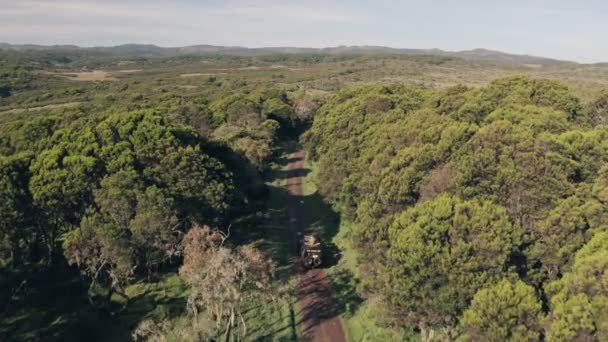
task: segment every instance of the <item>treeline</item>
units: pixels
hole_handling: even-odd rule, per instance
[[[591,104],[584,104],[565,87],[557,82],[515,76],[497,80],[484,87],[472,89],[462,86],[436,90],[386,85],[370,85],[350,87],[329,98],[316,116],[312,129],[302,137],[310,156],[317,164],[319,189],[354,225],[348,232],[349,241],[358,252],[362,295],[372,298],[381,321],[388,325],[420,329],[423,337],[438,336],[485,341],[522,340],[603,340],[608,338],[608,292],[605,287],[608,265],[606,186],[608,182],[608,127],[603,125],[607,116],[605,94]]]

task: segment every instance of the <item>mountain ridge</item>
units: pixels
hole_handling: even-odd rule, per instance
[[[25,51],[80,51],[99,52],[116,55],[135,55],[145,57],[168,57],[186,55],[211,55],[258,56],[272,54],[359,54],[367,55],[380,54],[411,55],[435,55],[455,57],[473,61],[487,61],[517,64],[542,64],[570,63],[579,64],[575,62],[556,59],[523,54],[515,54],[482,48],[478,48],[469,50],[451,51],[436,48],[428,49],[399,48],[371,45],[342,45],[331,47],[319,48],[283,46],[250,48],[241,46],[226,46],[202,44],[177,47],[163,47],[152,44],[124,44],[113,46],[104,46],[82,47],[75,45],[48,45],[26,44],[13,44],[0,42],[0,50]]]

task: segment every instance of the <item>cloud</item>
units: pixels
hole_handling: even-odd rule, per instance
[[[45,20],[53,17],[90,18],[96,18],[103,19],[106,17],[129,18],[144,18],[146,17],[155,18],[166,14],[166,9],[161,7],[154,7],[139,5],[135,3],[127,1],[122,2],[76,1],[62,0],[56,1],[34,0],[23,0],[11,5],[5,4],[5,1],[0,1],[0,16],[5,17],[9,16],[25,18],[36,18],[44,21]]]
[[[337,33],[343,28],[372,22],[372,16],[353,7],[328,4],[319,0],[299,1],[261,1],[251,4],[241,1],[191,1],[173,2],[125,0],[86,0],[82,1],[68,0],[24,0],[16,2],[0,0],[0,41],[18,43],[98,45],[111,45],[125,43],[153,43],[166,46],[204,44],[260,46],[265,45],[295,45],[302,44],[317,45],[321,42],[326,42],[327,37],[318,37],[324,31]]]
[[[368,23],[371,19],[371,15],[347,6],[343,7],[314,0],[303,2],[268,1],[258,2],[254,5],[238,1],[171,2],[123,0],[86,0],[82,1],[68,0],[24,0],[16,2],[0,0],[0,41],[84,45],[114,44],[130,42],[153,43],[170,46],[201,43],[255,45],[274,43],[298,44],[290,39],[296,36],[310,38],[318,36],[320,27],[342,27],[349,25]]]
[[[327,6],[313,6],[291,5],[272,5],[268,6],[251,6],[227,8],[219,9],[215,11],[216,14],[233,15],[251,18],[261,18],[265,20],[272,19],[277,19],[296,20],[309,22],[346,23],[364,23],[371,19],[369,15],[350,10]]]
[[[189,4],[148,2],[144,4],[132,1],[117,2],[113,1],[84,1],[62,0],[56,1],[34,0],[24,0],[17,3],[5,1],[0,1],[0,17],[26,18],[45,20],[56,18],[69,18],[73,19],[94,18],[101,20],[112,18],[139,19],[149,21],[160,19],[170,19],[175,22],[205,19],[210,20],[232,19],[237,18],[249,20],[276,20],[338,23],[359,22],[368,20],[370,15],[347,8],[343,8],[319,3],[306,5],[302,4],[271,3],[260,5],[246,5],[235,3],[215,5],[196,3]],[[25,20],[24,24],[32,23]]]

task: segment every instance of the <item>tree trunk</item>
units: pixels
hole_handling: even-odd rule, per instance
[[[234,308],[230,308],[230,314],[227,321],[227,325],[225,335],[225,342],[234,341],[232,334],[233,329],[235,324],[235,316],[236,316]]]
[[[225,335],[225,342],[229,342],[230,341],[229,337],[230,339],[231,327],[232,329],[231,322],[232,312],[231,310],[231,314],[227,322],[226,330]]]
[[[96,279],[93,279],[90,284],[87,292],[87,296],[88,300],[92,307],[97,308],[97,306],[92,297],[91,292],[95,286],[96,284]]]
[[[126,300],[127,304],[130,299],[130,298],[120,286],[114,286],[114,290],[116,294],[117,294]],[[126,306],[126,303],[125,304]]]
[[[243,326],[243,337],[244,339],[247,335],[247,328],[246,323],[243,316],[239,309],[239,313],[238,314]]]

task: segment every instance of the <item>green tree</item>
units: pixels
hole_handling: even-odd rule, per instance
[[[218,160],[202,152],[200,147],[187,146],[177,148],[167,152],[156,166],[145,171],[145,173],[153,177],[156,183],[168,189],[170,195],[177,200],[180,207],[194,217],[198,217],[200,221],[210,221],[220,219],[226,214],[232,205],[235,193],[233,181],[233,174]]]
[[[37,241],[33,218],[35,214],[32,206],[33,202],[28,188],[29,176],[28,168],[32,155],[25,153],[7,157],[0,156],[0,265],[4,266],[11,265],[20,265],[31,249],[36,247]]]
[[[558,202],[557,206],[551,210],[546,218],[538,222],[533,232],[534,244],[530,249],[528,255],[531,261],[538,261],[543,275],[550,280],[558,278],[570,265],[574,255],[589,239],[592,234],[599,230],[604,230],[608,221],[608,212],[603,204],[591,197],[586,196],[582,198],[575,195]]]
[[[262,113],[266,116],[273,119],[288,123],[292,120],[293,115],[293,111],[292,107],[288,104],[282,101],[278,98],[272,98],[263,102],[262,109]]]
[[[125,291],[125,287],[133,277],[136,266],[134,250],[128,238],[128,231],[115,226],[111,223],[105,222],[100,215],[92,213],[84,217],[79,227],[64,234],[63,241],[64,253],[69,264],[78,266],[82,273],[91,279],[88,292],[91,304],[95,306],[100,305],[94,301],[94,291],[98,285],[105,287],[108,291],[104,304],[110,299],[111,295],[115,293],[128,300],[129,298]]]
[[[608,232],[604,231],[598,233],[582,248],[576,254],[571,271],[564,274],[562,278],[551,283],[547,287],[546,291],[550,298],[550,311],[548,319],[547,341],[570,341],[574,340],[589,341],[605,341],[608,337],[608,276]]]
[[[474,296],[470,306],[463,314],[462,322],[466,336],[472,341],[540,341],[542,310],[541,301],[536,295],[534,288],[520,281],[515,282],[505,279],[500,282],[478,291]]]
[[[382,293],[386,294],[389,303],[394,306],[396,315],[404,323],[425,329],[431,327],[452,326],[477,291],[499,280],[509,272],[509,259],[520,243],[522,234],[517,226],[513,226],[507,216],[505,209],[489,202],[473,201],[463,201],[455,197],[443,195],[432,200],[419,204],[397,216],[390,228],[390,245],[381,274]]]
[[[574,173],[569,164],[555,162],[548,144],[539,139],[530,128],[513,124],[504,120],[499,120],[482,127],[454,157],[458,173],[454,186],[463,198],[482,197],[498,202],[507,208],[511,217],[527,229],[531,229],[532,223],[531,216],[537,216],[551,207],[552,201],[569,195],[574,191],[568,176]]]
[[[247,128],[256,127],[262,120],[261,109],[259,99],[248,98],[245,94],[239,94],[237,93],[217,100],[212,103],[209,108],[213,113],[213,120],[218,125],[226,122],[235,125]]]
[[[152,186],[137,194],[137,202],[136,213],[129,225],[134,245],[138,247],[139,254],[141,255],[143,265],[148,272],[148,278],[150,278],[152,271],[157,267],[178,254],[179,235],[182,225],[175,213],[174,205],[172,199],[166,196],[159,188]]]
[[[139,176],[134,169],[125,169],[112,174],[106,175],[100,182],[99,188],[94,191],[95,202],[100,212],[110,222],[126,230],[135,213],[137,204],[137,195],[141,188]]]
[[[57,240],[61,233],[71,229],[78,224],[88,204],[92,203],[92,192],[99,170],[99,160],[93,157],[80,155],[69,155],[65,147],[57,146],[51,149],[43,151],[33,162],[30,168],[31,177],[29,187],[35,204],[39,211],[39,227],[48,252],[47,262],[51,263]]]
[[[554,280],[570,269],[574,255],[595,233],[605,230],[608,225],[608,210],[606,206],[608,202],[608,167],[604,166],[597,174],[592,184],[585,183],[580,185],[572,196],[556,201],[556,206],[550,210],[545,218],[537,222],[532,232],[532,238],[534,242],[527,253],[532,272],[529,272],[529,277],[541,277],[534,280],[539,282],[545,279]],[[535,274],[536,267],[540,269],[540,274]]]

